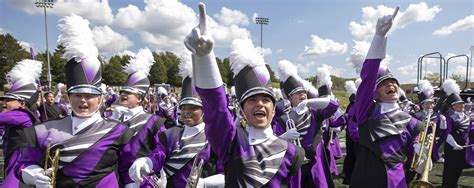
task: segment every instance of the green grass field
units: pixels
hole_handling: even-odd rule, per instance
[[[432,170],[429,174],[429,182],[430,182],[436,186],[434,187],[441,187],[442,182],[443,164],[444,163],[435,163]],[[458,182],[458,187],[466,188],[469,187],[474,187],[474,168],[469,168],[471,169],[467,169],[463,170],[462,174]],[[335,177],[334,179],[336,187],[349,187],[347,186],[342,184],[342,178],[340,177]],[[344,158],[337,160],[337,164],[339,172],[341,173],[342,171],[342,165]],[[345,133],[341,133],[339,138],[341,144],[345,144],[345,138],[342,136],[346,134]]]

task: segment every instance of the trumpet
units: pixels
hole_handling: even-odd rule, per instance
[[[295,126],[294,120],[288,117],[288,121],[287,119],[286,124],[287,130],[294,129],[292,128],[296,129],[296,124]],[[302,147],[301,143],[299,138],[296,139],[292,141],[293,143],[294,144],[298,146]]]
[[[56,182],[57,172],[59,168],[59,161],[60,157],[59,148],[56,149],[53,157],[50,156],[51,148],[51,143],[52,139],[50,138],[48,138],[48,144],[45,152],[45,156],[44,167],[45,175],[49,176],[51,180],[50,181],[52,188],[55,188],[56,186]],[[51,166],[51,171],[48,170],[48,164],[52,165]]]
[[[199,151],[193,162],[193,165],[189,176],[187,179],[186,188],[196,188],[198,184],[202,170],[203,163],[204,163],[203,159],[198,159]],[[196,162],[199,160],[199,163]]]
[[[433,112],[434,111],[430,110],[425,121],[425,127],[424,131],[420,133],[416,142],[420,143],[421,145],[420,149],[419,154],[415,152],[411,167],[411,170],[415,170],[420,164],[423,159],[423,155],[424,147],[428,147],[424,165],[422,170],[422,174],[418,180],[414,180],[409,183],[409,188],[434,188],[434,185],[429,182],[428,179],[430,164],[431,160],[432,150],[435,140],[436,124],[430,121]],[[428,131],[431,126],[432,133],[428,134]]]

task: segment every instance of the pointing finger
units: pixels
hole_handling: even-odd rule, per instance
[[[395,18],[398,13],[400,6],[397,6],[394,11],[393,16],[392,14],[392,19],[396,19]]]
[[[201,32],[202,35],[206,34],[206,27],[207,29],[206,20],[206,15],[205,4],[201,2],[199,4],[199,28]]]

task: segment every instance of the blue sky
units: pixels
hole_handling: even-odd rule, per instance
[[[241,0],[237,1],[223,0],[214,0],[206,2],[210,29],[216,41],[215,55],[222,58],[228,57],[230,44],[234,38],[250,38],[256,46],[260,46],[260,26],[253,22],[254,16],[268,17],[271,22],[263,27],[263,44],[266,62],[277,72],[278,62],[285,59],[290,61],[298,67],[299,74],[303,77],[316,76],[316,69],[326,64],[334,75],[345,77],[358,77],[353,65],[360,64],[368,48],[368,43],[373,35],[376,18],[382,15],[391,14],[395,6],[400,5],[400,11],[389,36],[386,63],[403,84],[416,81],[416,62],[418,57],[424,54],[437,51],[447,57],[456,54],[471,54],[470,48],[474,43],[474,1],[470,0],[410,1],[406,0],[402,1],[344,1],[340,0],[317,1]],[[53,8],[48,10],[48,31],[50,51],[57,45],[56,41],[59,34],[56,26],[60,18],[73,13],[88,19],[100,52],[103,56],[108,57],[114,54],[134,54],[141,48],[147,47],[154,51],[171,51],[179,53],[183,50],[182,39],[197,23],[197,6],[199,1],[187,0],[183,1],[165,0],[126,1],[122,0],[58,0]],[[34,6],[34,0],[0,0],[0,33],[9,33],[22,42],[23,46],[31,46],[37,51],[45,51],[44,19],[43,10]],[[465,71],[465,66],[460,62],[450,67],[450,72],[460,74]],[[428,72],[437,71],[437,66],[429,61]]]

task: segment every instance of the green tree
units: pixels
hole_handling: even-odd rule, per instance
[[[109,63],[104,65],[103,68],[103,82],[108,85],[112,85],[117,86],[122,85],[126,82],[128,75],[124,72],[122,64],[122,60],[123,59],[118,56],[112,56],[114,57],[110,58]]]
[[[153,52],[153,54],[155,62],[152,66],[150,72],[150,80],[151,84],[157,84],[166,83],[168,82],[167,69],[162,56],[159,54],[155,52]]]
[[[0,35],[0,77],[3,78],[13,67],[16,63],[24,59],[27,59],[32,58],[31,57],[28,51],[24,50],[19,43],[13,36],[9,34],[4,34],[6,35]],[[3,90],[3,85],[7,83],[5,79],[0,79],[0,90]]]
[[[269,72],[271,81],[274,82],[280,83],[279,82],[281,81],[277,78],[276,77],[274,71],[273,71],[269,65],[270,64],[266,64],[266,66]]]

